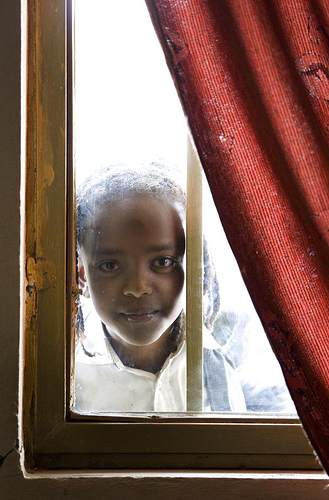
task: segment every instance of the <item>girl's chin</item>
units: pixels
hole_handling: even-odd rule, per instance
[[[170,332],[174,321],[170,323],[166,317],[165,321],[161,320],[159,313],[155,312],[156,313],[151,313],[134,315],[130,315],[128,320],[126,315],[123,321],[118,322],[113,329],[106,327],[106,331],[111,338],[116,342],[122,345],[126,344],[131,346],[144,347],[152,345],[161,339],[166,342],[165,338],[167,333]]]

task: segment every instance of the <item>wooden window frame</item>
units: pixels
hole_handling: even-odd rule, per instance
[[[297,418],[284,418],[218,415],[220,414],[146,415],[75,417],[70,413],[70,394],[72,339],[72,319],[76,293],[72,228],[73,214],[73,178],[71,170],[72,145],[72,132],[68,122],[68,111],[70,104],[71,71],[68,66],[70,43],[69,9],[66,0],[27,0],[27,111],[26,134],[26,230],[23,302],[25,325],[23,334],[21,424],[24,455],[24,467],[27,472],[65,469],[114,470],[208,469],[291,470],[320,470]]]

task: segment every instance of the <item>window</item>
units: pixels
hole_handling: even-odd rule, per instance
[[[72,152],[72,132],[67,115],[71,73],[67,60],[67,47],[70,54],[71,14],[64,1],[52,2],[43,1],[29,2],[29,48],[27,153],[26,308],[26,323],[24,355],[23,433],[25,453],[25,465],[26,469],[125,469],[155,469],[168,468],[185,469],[238,468],[261,469],[318,469],[317,465],[296,418],[275,419],[269,415],[259,418],[215,415],[136,416],[123,417],[96,415],[88,419],[70,415],[72,332],[72,320],[76,294],[72,225],[73,217],[73,183],[70,160]]]

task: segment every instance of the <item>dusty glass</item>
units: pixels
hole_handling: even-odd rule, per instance
[[[77,220],[78,282],[81,293],[76,323],[75,384],[74,411],[78,413],[149,412],[180,413],[188,410],[186,399],[185,276],[185,238],[186,144],[187,126],[143,0],[113,2],[95,0],[92,5],[86,0],[75,2],[74,75],[74,152],[77,188]],[[203,233],[201,266],[203,275],[203,325],[195,333],[195,339],[201,339],[200,357],[203,361],[199,375],[203,379],[200,411],[244,413],[294,413],[294,407],[284,383],[283,377],[246,290],[222,229],[205,180],[203,180]]]

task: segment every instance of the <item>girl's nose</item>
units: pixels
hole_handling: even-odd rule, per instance
[[[147,275],[147,272],[142,272],[138,270],[133,271],[135,272],[130,273],[126,281],[123,291],[124,295],[128,296],[132,296],[138,298],[144,295],[150,295],[152,292],[152,287]]]

